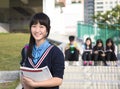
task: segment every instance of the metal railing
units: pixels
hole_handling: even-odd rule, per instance
[[[120,26],[119,24],[114,25],[116,29],[110,29],[109,27],[110,25],[103,23],[85,23],[82,21],[78,21],[77,26],[77,36],[78,38],[83,40],[83,41],[88,37],[90,37],[92,39],[93,45],[95,43],[97,39],[102,39],[105,46],[105,43],[108,38],[112,38],[114,42],[117,46],[118,52],[119,55],[120,53],[120,28],[119,30]],[[101,28],[98,27],[97,24],[104,26]]]

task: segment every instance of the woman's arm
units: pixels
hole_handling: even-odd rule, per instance
[[[33,81],[32,79],[25,77],[23,77],[23,83],[28,86],[32,88],[43,87],[53,87],[58,86],[62,84],[62,79],[57,77],[54,77],[48,80],[43,81],[39,82],[37,81]]]

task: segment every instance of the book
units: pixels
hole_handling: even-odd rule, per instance
[[[84,50],[84,52],[92,52],[92,50]]]
[[[20,67],[21,76],[22,75],[26,77],[30,78],[36,81],[42,81],[47,80],[53,77],[52,76],[52,75],[48,67],[49,66],[44,66],[46,67],[38,68],[32,68],[24,67]]]
[[[112,52],[109,50],[96,50],[99,52],[105,53],[106,52]]]

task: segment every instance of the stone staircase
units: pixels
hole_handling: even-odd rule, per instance
[[[60,87],[60,89],[120,89],[120,67],[112,66],[66,66],[64,76],[63,83]]]

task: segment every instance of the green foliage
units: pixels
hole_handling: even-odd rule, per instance
[[[108,30],[109,29],[116,29],[120,30],[120,5],[117,5],[117,6],[112,9],[113,10],[107,11],[104,13],[100,13],[100,12],[93,16],[93,18],[96,22],[97,21],[99,29],[100,28],[105,29],[107,25]]]

